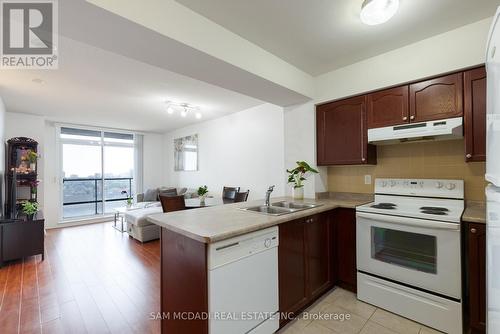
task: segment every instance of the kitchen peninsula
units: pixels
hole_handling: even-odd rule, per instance
[[[152,215],[148,219],[161,227],[161,309],[163,316],[162,333],[210,333],[212,326],[218,326],[217,321],[209,320],[206,315],[213,316],[220,308],[212,308],[215,297],[231,303],[237,302],[239,297],[249,304],[247,309],[232,305],[232,310],[247,312],[277,311],[279,306],[279,312],[295,315],[336,285],[352,290],[356,289],[355,232],[355,207],[369,202],[373,199],[369,196],[347,197],[297,201],[290,198],[274,198],[271,205],[309,204],[313,207],[278,215],[269,215],[241,209],[263,205],[263,200]],[[237,279],[226,281],[232,274],[225,271],[223,287],[232,295],[221,296],[220,289],[216,295],[209,290],[217,288],[217,270],[228,270],[229,250],[239,259],[258,259],[252,254],[269,253],[268,257],[262,257],[260,264],[249,262],[249,266],[254,265],[260,270],[248,271],[248,282],[245,289],[239,288],[245,280],[248,268],[238,268],[235,273]],[[234,334],[238,331],[238,326],[245,326],[245,321],[224,321],[224,326],[229,327]],[[261,324],[257,327],[267,326],[274,331],[274,326],[283,325],[290,320],[285,318]],[[263,299],[269,299],[270,309],[255,309]],[[262,298],[243,298],[242,293]],[[260,278],[263,285],[253,286]],[[182,314],[194,316],[188,320]],[[243,261],[236,261],[235,264],[242,265]],[[253,305],[248,299],[257,300]],[[252,323],[252,318],[246,324]]]

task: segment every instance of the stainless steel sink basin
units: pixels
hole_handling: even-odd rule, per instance
[[[277,216],[290,213],[297,211],[296,210],[289,208],[270,206],[261,205],[259,206],[250,207],[246,208],[242,208],[242,210],[250,211],[271,215]]]
[[[269,215],[277,216],[314,208],[323,205],[321,204],[305,203],[301,203],[285,201],[273,202],[271,206],[262,205],[244,208],[241,208],[241,210],[250,211],[259,213]]]
[[[282,201],[278,202],[272,203],[272,206],[279,207],[295,209],[297,209],[301,210],[313,208],[321,206],[323,204],[307,203],[301,203],[285,201]]]

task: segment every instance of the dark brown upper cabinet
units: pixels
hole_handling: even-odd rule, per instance
[[[448,118],[459,117],[463,115],[463,87],[462,72],[448,75],[416,83],[409,85],[410,103],[410,122],[419,122],[436,120]]]
[[[405,124],[409,122],[409,85],[392,88],[372,93],[367,95],[367,116],[368,128],[376,128],[397,125]]]
[[[317,130],[317,159],[318,165],[342,165],[365,164],[376,164],[376,147],[367,143],[367,127],[366,96],[360,96],[317,106],[316,112]]]
[[[484,66],[479,68],[474,69],[464,72],[464,127],[466,162],[486,161],[486,71]]]

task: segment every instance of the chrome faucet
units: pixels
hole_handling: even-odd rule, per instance
[[[274,189],[275,185],[271,185],[273,186],[269,186],[268,190],[266,191],[265,204],[266,206],[270,206],[270,196]]]

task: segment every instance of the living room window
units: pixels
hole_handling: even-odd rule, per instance
[[[125,133],[78,128],[68,127],[60,127],[60,133],[62,172],[62,212],[63,220],[71,220],[84,217],[100,216],[113,213],[115,208],[125,206],[128,196],[132,197],[135,192],[134,170],[135,166],[135,135],[131,133]]]

